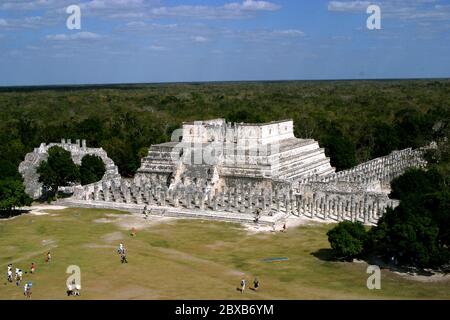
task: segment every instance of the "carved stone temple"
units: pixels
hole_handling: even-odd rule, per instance
[[[74,159],[81,161],[80,155],[89,153],[99,155],[107,165],[107,171],[102,180],[89,185],[72,187],[73,196],[63,201],[65,205],[119,209],[141,212],[146,208],[151,214],[247,222],[257,221],[262,224],[272,224],[293,215],[319,219],[340,221],[345,220],[360,221],[367,224],[375,223],[388,207],[395,207],[399,202],[387,197],[390,181],[412,167],[423,167],[427,164],[423,159],[424,149],[395,151],[387,156],[375,159],[344,171],[336,172],[316,140],[295,138],[292,119],[261,124],[237,123],[226,123],[223,118],[204,121],[187,122],[172,135],[172,141],[151,146],[147,156],[141,160],[141,166],[133,179],[121,178],[114,164],[103,149],[88,149],[85,144],[65,142],[58,144],[42,145],[26,156],[25,160],[20,166],[20,172],[24,175],[27,192],[35,198],[40,194],[35,171],[38,163],[44,159],[49,146],[58,145],[72,152]]]

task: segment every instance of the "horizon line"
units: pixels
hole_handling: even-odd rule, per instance
[[[283,79],[247,80],[212,80],[190,81],[170,81],[148,82],[122,82],[100,83],[87,83],[77,84],[73,83],[55,84],[40,84],[26,85],[28,84],[20,85],[0,85],[0,89],[19,88],[47,88],[82,87],[90,87],[121,86],[157,85],[186,84],[198,84],[221,83],[236,83],[281,82],[318,82],[349,81],[397,81],[428,80],[450,80],[450,76],[448,77],[410,77],[398,78],[394,77],[382,78],[340,78],[306,79]]]

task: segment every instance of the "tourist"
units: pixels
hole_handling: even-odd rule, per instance
[[[134,237],[136,236],[136,230],[134,226],[131,230],[131,236]]]
[[[241,294],[244,292],[246,283],[245,279],[243,278],[241,281]]]
[[[254,284],[254,290],[257,291],[259,287],[259,280],[255,277],[253,284]]]
[[[21,269],[16,269],[16,285],[19,286],[21,281],[22,281],[23,277],[23,273]]]
[[[36,266],[34,262],[31,264],[30,273],[33,274],[34,274],[35,270],[36,270]]]
[[[287,228],[287,227],[286,223],[283,224],[283,228],[282,232],[286,232]]]
[[[125,253],[125,248],[123,244],[121,243],[119,244],[118,253],[121,254]]]
[[[50,251],[49,251],[46,256],[46,260],[44,260],[48,263],[51,262],[51,258],[52,259]]]
[[[13,277],[12,266],[10,266],[12,267],[8,266],[7,277],[8,282],[13,282]]]
[[[147,219],[148,215],[148,213],[147,210],[148,212],[147,205],[145,205],[143,211],[144,219]]]
[[[18,268],[16,268],[15,271],[15,278],[16,284],[18,287],[20,283],[19,278],[19,273],[20,269]]]
[[[121,255],[121,263],[123,264],[124,263],[128,263],[127,258],[126,260],[126,255],[127,254],[123,253]]]
[[[67,296],[72,296],[73,294],[73,288],[72,284],[69,283],[67,286]]]
[[[8,264],[8,271],[6,272],[7,278],[9,282],[12,282],[12,264]],[[11,281],[9,280],[10,278],[11,275]]]
[[[32,294],[31,290],[32,286],[32,282],[29,282],[24,285],[24,294],[28,300],[29,299],[30,299]]]
[[[78,283],[77,285],[76,283],[74,293],[75,296],[79,296],[81,295],[80,290],[81,292],[81,287]]]

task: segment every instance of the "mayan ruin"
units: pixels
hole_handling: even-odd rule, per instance
[[[42,186],[37,182],[36,167],[45,157],[49,147],[57,145],[71,152],[75,163],[85,154],[96,154],[104,160],[107,170],[101,181],[83,186],[68,186],[73,195],[60,201],[69,206],[117,209],[139,212],[147,210],[156,215],[211,219],[228,221],[249,222],[271,225],[290,216],[299,216],[324,220],[342,221],[347,220],[375,224],[388,207],[394,208],[399,202],[388,197],[390,181],[410,168],[422,168],[426,166],[422,149],[415,150],[409,149],[395,151],[388,155],[366,162],[348,170],[336,172],[317,141],[310,139],[301,139],[294,136],[292,119],[261,124],[237,123],[226,123],[223,118],[204,121],[186,122],[172,137],[172,141],[151,146],[147,156],[141,160],[141,166],[133,179],[122,178],[118,173],[117,168],[104,150],[87,148],[85,141],[73,143],[69,140],[62,140],[60,144],[43,144],[27,155],[20,167],[29,195],[37,199],[40,195]]]

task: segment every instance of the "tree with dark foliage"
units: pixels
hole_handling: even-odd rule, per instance
[[[48,151],[48,159],[40,164],[37,169],[37,173],[39,174],[39,182],[43,183],[47,196],[51,197],[57,194],[58,187],[62,186],[66,186],[72,183],[78,182],[80,179],[80,174],[78,166],[73,161],[71,157],[71,153],[58,146],[53,146]]]
[[[6,211],[10,214],[13,209],[17,207],[26,206],[31,205],[32,199],[25,193],[25,189],[22,181],[18,180],[8,179],[0,180],[0,210]]]
[[[96,182],[102,179],[102,178],[105,173],[105,166],[102,159],[95,155],[87,155],[82,158],[80,169],[80,173],[81,185],[85,185]]]
[[[332,229],[327,232],[328,239],[331,246],[334,251],[336,256],[349,260],[356,257],[360,256],[363,252],[364,246],[365,241],[366,243],[367,234],[364,227],[362,223],[359,222],[343,221],[336,226]]]
[[[445,176],[433,167],[427,171],[415,169],[409,171],[394,180],[391,184],[391,196],[401,201],[399,206],[394,209],[388,209],[384,216],[379,220],[377,226],[370,230],[367,250],[380,255],[387,260],[395,262],[400,265],[422,268],[437,268],[450,263],[450,190],[445,181]]]

